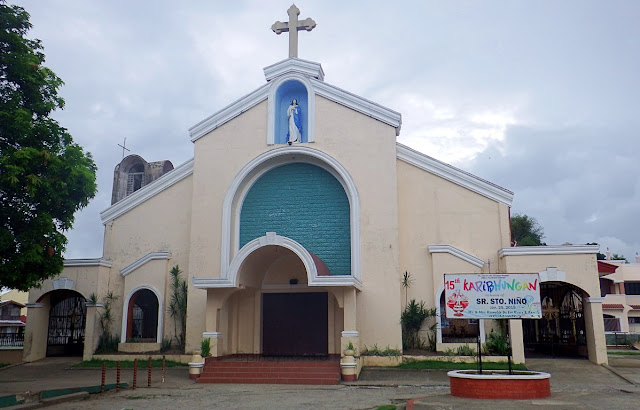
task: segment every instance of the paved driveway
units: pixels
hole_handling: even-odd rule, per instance
[[[540,408],[635,409],[640,408],[640,388],[629,383],[603,367],[594,365],[585,360],[571,359],[528,359],[528,366],[534,370],[551,372],[552,397],[548,399],[516,401],[459,399],[450,396],[446,371],[409,371],[365,369],[359,382],[348,385],[322,386],[236,385],[207,385],[195,384],[186,377],[187,369],[167,369],[166,382],[160,383],[160,372],[154,369],[152,376],[152,387],[146,387],[147,376],[144,370],[138,374],[139,389],[93,395],[85,401],[63,403],[50,408],[57,409],[126,409],[227,408],[347,408],[366,409],[388,404],[404,405],[411,399],[416,399],[414,408],[433,409],[465,409],[508,408],[519,409]],[[100,383],[100,370],[80,370],[68,369],[72,363],[67,359],[48,359],[0,371],[0,395],[64,387],[95,385]],[[623,358],[621,362],[611,359],[618,371],[631,378],[640,379],[640,359]],[[132,384],[132,370],[122,370],[122,380]],[[115,383],[115,370],[109,369],[107,383]]]

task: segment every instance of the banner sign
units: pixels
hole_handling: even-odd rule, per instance
[[[489,319],[524,318],[541,318],[540,282],[539,274],[444,274],[445,286],[446,318],[451,319]]]

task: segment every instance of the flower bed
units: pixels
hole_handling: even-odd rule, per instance
[[[449,372],[451,395],[458,397],[486,399],[536,399],[550,396],[550,373],[525,371],[515,371],[510,375],[508,371],[492,370],[485,371],[481,374],[474,370],[458,370]]]

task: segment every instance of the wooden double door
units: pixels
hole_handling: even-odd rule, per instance
[[[263,293],[262,300],[263,329],[262,334],[262,351],[264,356],[328,356],[328,293]]]

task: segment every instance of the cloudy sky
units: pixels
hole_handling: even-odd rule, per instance
[[[325,81],[403,113],[403,125],[398,141],[516,192],[512,212],[534,216],[543,227],[547,244],[598,242],[632,261],[640,246],[640,92],[640,1],[371,1],[299,0],[300,18],[312,17],[318,23],[314,32],[300,32],[300,58],[322,63]],[[289,56],[287,35],[276,36],[269,28],[277,20],[286,21],[291,0],[171,0],[8,0],[27,9],[34,27],[29,36],[43,40],[48,65],[67,83],[61,91],[67,107],[54,115],[92,155],[98,166],[99,195],[77,217],[75,228],[69,234],[68,258],[100,257],[103,230],[98,213],[110,205],[113,168],[123,157],[118,144],[126,137],[128,148],[150,161],[169,159],[177,166],[194,155],[187,128],[265,83],[263,68]]]

